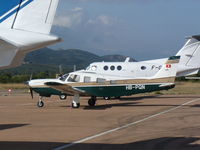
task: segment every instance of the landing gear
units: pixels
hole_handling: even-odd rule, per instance
[[[63,95],[59,95],[60,100],[66,100],[67,96],[66,94],[61,94]]]
[[[37,106],[40,108],[44,107],[44,102],[42,101],[42,97],[40,97],[39,102],[38,100]]]
[[[120,99],[122,97],[118,96],[113,98],[117,99]]]
[[[106,100],[110,100],[112,98],[108,97],[102,97]]]
[[[96,97],[91,97],[88,101],[88,105],[91,106],[95,106],[97,98],[96,100]]]
[[[79,108],[80,106],[80,101],[79,94],[75,94],[73,98],[72,104],[72,108]]]

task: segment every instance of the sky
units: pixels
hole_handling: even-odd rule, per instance
[[[200,18],[199,14],[200,6],[200,0],[60,0],[57,13],[52,30],[52,33],[63,38],[63,42],[52,46],[53,49],[79,49],[88,51],[100,55],[118,54],[132,57],[138,60],[147,60],[168,57],[176,54],[185,42],[185,38],[192,35],[200,34]]]

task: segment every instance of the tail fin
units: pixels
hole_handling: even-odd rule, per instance
[[[180,62],[179,64],[179,68],[180,70],[178,76],[185,76],[195,74],[197,73],[200,67],[200,35],[195,35],[197,36],[193,36],[189,37],[186,43],[182,48],[176,55],[177,56],[181,56]]]
[[[59,0],[1,0],[0,3],[0,28],[18,29],[21,30],[39,33],[45,34],[49,34],[50,32],[53,21],[58,3]]]
[[[6,68],[15,67],[21,64],[25,55],[30,52],[34,50],[48,46],[61,41],[59,37],[51,35],[50,36],[50,32],[53,22],[59,0],[1,0],[0,3],[0,69]]]
[[[171,56],[173,57],[169,57],[165,64],[166,65],[163,65],[161,69],[151,78],[155,79],[156,77],[156,79],[160,78],[173,79],[173,83],[174,81],[176,76],[178,65],[180,58],[180,56]],[[171,79],[170,81],[172,81]]]

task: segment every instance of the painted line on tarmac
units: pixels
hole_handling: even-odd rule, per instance
[[[169,109],[155,114],[140,120],[124,125],[110,130],[97,134],[93,136],[88,137],[74,142],[72,143],[61,146],[54,149],[52,150],[62,150],[66,148],[68,148],[87,141],[97,138],[101,136],[103,136],[110,133],[127,128],[131,126],[133,126],[140,123],[151,119],[170,112],[180,108],[187,105],[195,102],[200,100],[200,98],[196,99],[194,99],[192,100],[175,107]]]

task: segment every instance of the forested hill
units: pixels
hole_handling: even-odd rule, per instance
[[[30,53],[26,56],[24,60],[24,64],[19,67],[6,70],[0,71],[0,74],[4,73],[5,74],[6,73],[14,75],[19,74],[27,74],[44,72],[48,72],[54,74],[59,72],[59,66],[62,66],[64,72],[69,72],[73,70],[74,65],[76,65],[77,69],[82,69],[88,66],[90,63],[95,62],[102,62],[100,61],[110,62],[123,61],[125,60],[127,56],[117,55],[111,55],[99,56],[95,54],[85,51],[76,49],[60,50],[54,50],[47,48],[45,48],[40,50],[34,51]],[[131,59],[132,62],[135,59]]]

